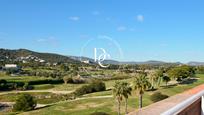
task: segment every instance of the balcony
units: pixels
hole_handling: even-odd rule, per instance
[[[182,102],[170,109],[161,114],[162,115],[204,115],[204,91],[202,91],[198,93],[189,98]]]
[[[166,99],[156,103],[150,105],[139,110],[129,113],[129,115],[204,115],[204,84],[199,86],[198,86],[183,93],[172,96]]]

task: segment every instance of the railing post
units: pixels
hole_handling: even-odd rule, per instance
[[[204,115],[204,96],[202,96],[201,99],[201,115]]]

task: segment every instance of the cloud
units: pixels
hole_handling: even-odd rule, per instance
[[[124,31],[128,29],[124,26],[119,26],[117,29],[117,31]]]
[[[98,11],[93,11],[92,14],[95,15],[99,15],[101,13]]]
[[[144,16],[142,15],[137,15],[136,19],[137,17],[137,21],[142,22],[144,21]]]
[[[74,21],[78,21],[80,18],[77,16],[72,16],[68,18],[70,19],[68,20]]]

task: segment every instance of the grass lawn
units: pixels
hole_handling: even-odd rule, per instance
[[[108,89],[112,88],[116,81],[125,81],[131,83],[132,80],[134,80],[134,78],[128,78],[130,79],[118,80],[113,80],[105,81],[106,87]]]
[[[0,102],[15,102],[15,101],[18,97],[20,94],[29,94],[35,97],[36,100],[38,104],[48,104],[57,102],[61,100],[62,99],[58,96],[54,94],[47,92],[29,92],[24,93],[12,93],[1,95],[0,96]]]
[[[60,91],[71,91],[75,90],[80,87],[86,84],[57,84],[55,85],[54,86],[53,90]]]
[[[116,103],[114,98],[108,97],[110,98],[91,99],[77,100],[69,102],[65,102],[48,107],[32,111],[23,113],[20,114],[27,115],[36,115],[34,114],[43,115],[57,114],[64,115],[68,115],[66,114],[73,115],[81,115],[83,112],[83,115],[89,115],[94,112],[104,112],[108,113],[112,115],[116,115],[118,113],[116,112],[117,108]],[[204,74],[198,74],[195,76],[199,79],[193,83],[189,84],[186,84],[178,85],[166,88],[167,87],[162,87],[155,91],[151,91],[145,92],[144,96],[143,97],[143,106],[145,106],[149,105],[153,103],[150,99],[150,97],[154,92],[159,91],[167,95],[172,96],[182,92],[204,83]],[[128,111],[132,111],[136,109],[138,106],[138,96],[133,91],[132,96],[129,97],[128,102]],[[112,93],[112,91],[110,90],[108,91],[100,92],[84,95],[84,97],[99,96],[111,95]],[[112,80],[114,81],[105,81],[106,85],[109,85],[106,87],[111,87],[114,83],[116,81]],[[122,112],[123,114],[124,112],[124,101],[121,108]],[[131,79],[126,80],[131,83],[132,79]]]
[[[84,97],[88,97],[99,96],[103,96],[112,95],[112,90],[106,90],[108,91],[98,92],[92,93],[84,95],[82,96]]]
[[[56,105],[51,106],[46,108],[33,111],[32,112],[22,113],[22,115],[37,115],[35,114],[42,115],[76,115],[89,115],[94,112],[104,112],[108,113],[112,115],[116,115],[117,114],[114,107],[113,99],[111,98],[106,98],[102,99],[88,99],[77,101],[75,101],[63,103]]]
[[[50,84],[43,84],[41,85],[31,85],[33,86],[33,90],[43,90],[50,89],[54,88],[54,85]]]
[[[24,82],[35,81],[39,80],[52,79],[50,78],[41,77],[31,76],[0,76],[0,79],[3,79],[8,81],[9,82],[13,82],[11,81],[18,82]]]

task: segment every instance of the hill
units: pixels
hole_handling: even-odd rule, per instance
[[[11,49],[0,49],[0,57],[1,61],[28,61],[32,60],[42,62],[46,62],[55,63],[59,62],[66,63],[79,63],[79,61],[72,59],[69,57],[57,54],[51,53],[41,53],[25,49],[9,50]]]
[[[204,64],[204,62],[198,62],[192,61],[187,63],[189,64],[187,65],[196,66],[203,66]]]

